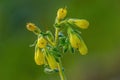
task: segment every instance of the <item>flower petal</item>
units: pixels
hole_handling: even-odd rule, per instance
[[[38,65],[43,65],[44,63],[45,58],[43,54],[40,50],[41,49],[37,49],[35,52],[35,57],[34,55],[35,63]]]

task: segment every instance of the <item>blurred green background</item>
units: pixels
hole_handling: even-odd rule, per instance
[[[30,48],[29,45],[35,41],[36,37],[33,33],[32,33],[26,30],[26,26],[25,26],[27,22],[32,22],[36,24],[38,26],[44,31],[49,29],[53,30],[54,28],[52,26],[54,22],[54,20],[56,16],[57,9],[61,7],[67,6],[68,12],[68,13],[67,17],[78,18],[87,19],[90,23],[89,29],[85,30],[81,30],[82,34],[82,36],[87,45],[89,50],[89,54],[85,56],[82,56],[78,53],[74,54],[65,54],[63,58],[62,59],[65,70],[66,75],[68,79],[69,80],[120,80],[120,0],[0,0],[0,80],[60,80],[58,74],[45,74],[42,66],[37,66],[34,61],[34,47]]]

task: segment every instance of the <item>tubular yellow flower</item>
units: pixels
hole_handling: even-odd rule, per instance
[[[65,18],[67,14],[67,12],[66,8],[60,8],[59,10],[58,8],[57,15],[57,19],[60,20]]]
[[[38,41],[37,44],[39,48],[45,48],[47,44],[47,41],[43,38],[45,37],[41,37],[37,39],[39,40]]]
[[[82,55],[86,55],[88,53],[88,49],[86,45],[82,39],[81,40],[80,39],[81,43],[79,46],[79,51]]]
[[[34,31],[38,28],[34,25],[36,24],[31,23],[27,23],[26,28],[30,31]]]
[[[79,48],[80,41],[77,35],[72,33],[70,33],[69,39],[72,47],[75,48]]]
[[[52,56],[54,55],[49,54],[45,56],[47,57],[46,58],[48,62],[49,66],[52,70],[59,68],[58,67],[57,63],[54,57]]]
[[[35,63],[38,65],[43,65],[44,63],[45,58],[42,52],[38,49],[35,51],[35,57],[34,55]]]
[[[68,21],[69,23],[73,23],[74,24],[80,28],[85,29],[87,29],[89,25],[89,22],[87,20],[83,19],[69,19]]]
[[[81,37],[80,39],[75,33],[70,33],[69,39],[70,41],[71,46],[74,48],[78,49],[80,53],[80,54],[85,55],[86,55],[88,51],[87,47]]]

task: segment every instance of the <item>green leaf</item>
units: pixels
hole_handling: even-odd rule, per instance
[[[62,56],[59,51],[51,51],[52,54],[56,57],[61,57]]]
[[[62,56],[60,52],[57,48],[53,48],[50,50],[49,51],[53,56],[57,57],[61,57]]]

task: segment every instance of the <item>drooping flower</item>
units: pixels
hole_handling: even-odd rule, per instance
[[[47,54],[46,57],[49,67],[53,70],[57,69],[58,67],[58,65],[53,55],[49,53],[48,52],[48,56]]]
[[[70,33],[69,31],[69,40],[72,47],[79,50],[79,51],[82,55],[86,55],[88,51],[87,47],[81,37],[76,33],[71,31]]]
[[[89,25],[89,22],[87,20],[83,19],[70,19],[67,21],[71,24],[74,24],[78,27],[83,29],[87,29]]]
[[[39,65],[43,65],[45,62],[45,57],[41,50],[38,48],[35,50],[35,54],[34,59],[36,64]]]
[[[37,44],[39,48],[45,48],[47,44],[47,42],[44,37],[39,37],[41,38],[38,38]]]
[[[81,41],[81,43],[79,47],[79,51],[82,55],[86,55],[88,53],[88,49],[86,45],[82,39],[80,39]]]
[[[70,41],[72,47],[75,48],[79,48],[80,40],[76,34],[70,33],[69,37],[69,41]]]
[[[65,18],[67,14],[67,12],[66,8],[60,8],[59,10],[58,8],[57,15],[57,19],[60,20]]]

